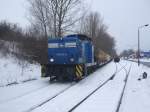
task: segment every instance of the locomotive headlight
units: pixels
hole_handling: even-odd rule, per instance
[[[52,58],[51,57],[50,62],[54,62],[54,59]]]
[[[74,62],[74,58],[70,58],[70,61],[73,62]]]

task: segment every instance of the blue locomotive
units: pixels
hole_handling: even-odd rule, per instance
[[[93,66],[95,65],[94,60],[94,46],[93,46],[91,38],[90,38],[85,35],[77,34],[73,34],[75,35],[69,35],[62,38],[58,38],[50,39],[48,41],[48,63],[49,64],[45,65],[45,70],[46,74],[43,76],[49,76],[51,81],[52,80],[54,79],[61,80],[78,80],[82,79],[86,74],[87,76],[87,71],[88,67]]]

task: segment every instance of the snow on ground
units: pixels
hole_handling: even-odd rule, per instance
[[[36,110],[33,111],[40,111],[44,112],[48,111],[49,112],[53,112],[57,111],[59,112],[66,111],[69,109],[82,99],[84,98],[92,91],[100,85],[106,80],[115,72],[115,65],[112,61],[111,63],[100,69],[86,78],[81,81],[72,87],[70,88],[62,94],[58,96]],[[12,97],[10,98],[3,99],[1,100],[4,102],[0,103],[0,112],[13,112],[11,111],[17,112],[28,111],[33,108],[45,101],[51,98],[64,89],[69,87],[71,83],[63,83],[65,84],[57,83],[52,83],[50,85],[40,89],[38,89],[33,92],[29,93],[26,96],[23,92],[24,95],[22,96],[16,95],[20,97],[16,98]],[[9,94],[9,92],[14,90],[15,91],[15,88],[11,89],[7,89],[6,93],[5,94]],[[17,87],[20,85],[20,84],[18,85],[13,85]],[[17,91],[16,89],[16,94],[19,90],[19,89]],[[28,85],[25,83],[23,83],[27,85],[24,86],[27,86]],[[26,88],[27,90],[27,87],[23,87]],[[13,93],[14,95],[15,93],[15,92]],[[8,96],[10,95],[5,95]],[[4,92],[3,95],[4,96]]]
[[[52,98],[59,93],[63,91],[69,87],[70,87],[71,84],[70,83],[66,84],[65,83],[63,84],[56,83],[54,84],[48,84],[50,85],[42,88],[37,89],[30,93],[22,96],[19,96],[19,97],[12,100],[6,102],[0,103],[0,112],[26,112],[30,111],[30,109],[34,108],[47,100]]]
[[[69,87],[70,87],[71,83],[55,83],[49,84],[49,79],[39,79],[33,81],[5,87],[0,87],[0,112],[13,112],[11,111],[17,112],[28,111],[33,108],[37,106],[48,99],[53,97],[60,92]],[[114,73],[116,68],[114,62],[112,62],[98,70],[94,73],[89,76],[73,86],[63,93],[36,109],[32,112],[66,112],[69,110],[83,99],[104,82]],[[129,70],[130,65],[132,65],[124,95],[121,106],[119,112],[149,112],[150,108],[150,68],[146,67],[147,66],[140,65],[140,67],[137,66],[137,63],[128,61],[121,61],[120,64],[117,64],[118,69],[122,68],[122,66],[127,65],[125,68]],[[117,107],[124,84],[125,75],[125,71],[124,69],[117,73],[114,79],[109,82],[91,96],[84,102],[78,107],[73,111],[78,112],[92,112],[90,111],[97,112],[101,111],[104,112],[115,112]],[[142,78],[143,71],[148,73],[148,79],[142,79]]]
[[[94,73],[78,83],[77,84],[54,99],[53,99],[40,107],[34,110],[33,112],[67,112],[74,106],[87,96],[94,90],[102,84],[111,76],[112,76],[115,71],[115,65],[112,61],[111,63],[104,67],[100,69]],[[88,110],[81,110],[79,111],[85,112]],[[90,105],[86,105],[87,109]],[[110,91],[106,91],[110,93],[111,89]],[[95,105],[95,103],[91,105]],[[101,110],[96,110],[99,111]],[[94,110],[92,111],[94,112]]]
[[[125,82],[124,79],[125,81],[126,76],[126,72],[124,69],[122,70],[118,73],[116,75],[113,80],[112,80],[109,82],[104,86],[96,92],[88,99],[83,103],[75,110],[73,111],[76,112],[83,112],[83,109],[86,112],[101,112],[99,111],[104,112],[116,112],[117,108],[122,92]],[[129,64],[125,67],[127,71],[129,71],[130,65],[131,64]],[[121,66],[123,66],[123,63],[125,62],[121,62]],[[119,67],[119,64],[118,65]]]
[[[144,58],[139,60],[142,62],[150,62],[150,58]]]
[[[143,62],[150,62],[150,58],[141,58],[140,61]],[[139,60],[135,59],[130,59],[128,60],[135,61],[137,62]]]
[[[34,64],[29,64],[28,62],[24,61],[20,61],[15,58],[16,57],[10,56],[4,57],[0,56],[0,87],[5,86],[11,84],[15,84],[27,81],[32,79],[36,79],[40,77],[40,65]]]
[[[140,67],[137,66],[137,63],[131,62],[129,63],[132,63],[132,68],[130,73],[129,78],[125,92],[125,93],[122,104],[120,111],[121,112],[150,112],[150,68],[146,67],[147,66],[140,65]],[[143,72],[147,72],[148,76],[148,78],[146,79],[142,79],[142,76]],[[140,78],[142,80],[137,80]]]
[[[16,85],[6,86],[4,87],[0,87],[0,97],[1,95],[0,100],[0,104],[4,103],[5,102],[9,102],[7,101],[13,100],[17,98],[28,94],[43,88],[48,86],[50,85],[49,80],[49,78],[45,78],[47,79],[40,79],[31,81],[24,83],[23,83]],[[10,93],[11,91],[11,95]]]

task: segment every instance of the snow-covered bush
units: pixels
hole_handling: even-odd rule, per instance
[[[19,60],[13,56],[11,55],[10,55],[6,57],[3,56],[3,58],[0,54],[0,86],[5,86],[7,85],[20,83],[31,80],[38,79],[40,76],[41,75],[40,71],[41,69],[39,64],[33,63],[35,64],[30,64],[30,63],[24,60]]]

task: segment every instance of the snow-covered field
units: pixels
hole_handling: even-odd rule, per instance
[[[39,78],[41,74],[40,72],[41,68],[40,70],[40,65],[34,64],[29,64],[28,62],[24,61],[20,61],[14,57],[13,56],[9,56],[5,57],[0,56],[0,88],[1,86],[5,86],[7,85],[20,83],[25,82],[29,80],[33,80]]]

